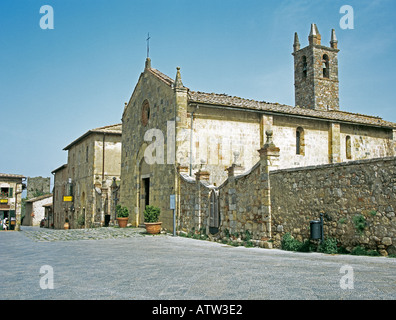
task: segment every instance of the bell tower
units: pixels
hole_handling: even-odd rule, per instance
[[[316,24],[312,24],[310,33],[308,39],[309,45],[301,49],[298,34],[295,33],[293,46],[294,50],[292,54],[294,58],[295,96],[295,104],[300,107],[309,109],[322,110],[339,110],[339,90],[338,67],[338,42],[333,28],[331,34],[330,48],[321,44],[321,36]]]

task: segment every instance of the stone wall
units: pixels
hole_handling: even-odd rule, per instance
[[[140,78],[128,103],[125,107],[122,119],[123,126],[122,139],[120,203],[130,210],[129,222],[135,226],[142,225],[144,221],[144,211],[146,203],[147,181],[149,181],[149,204],[160,207],[161,211],[160,220],[164,228],[171,229],[173,225],[173,213],[169,206],[169,196],[175,193],[175,182],[176,178],[175,159],[171,158],[172,154],[172,148],[177,148],[177,140],[175,145],[175,131],[181,129],[186,122],[186,113],[181,106],[186,106],[186,89],[180,88],[180,91],[172,86],[173,80],[151,68],[149,60],[147,60],[145,69]],[[154,150],[155,142],[163,137],[163,145]],[[153,156],[154,163],[147,162],[145,155]],[[150,132],[154,134],[150,139],[145,135]],[[161,161],[157,162],[160,158],[160,152],[164,155]],[[177,153],[173,157],[178,157]]]
[[[371,249],[378,250],[382,254],[395,253],[396,233],[396,220],[395,216],[396,202],[396,157],[385,158],[356,161],[345,163],[272,171],[270,175],[271,185],[272,219],[273,228],[272,237],[275,241],[275,245],[279,247],[282,236],[288,232],[301,241],[309,238],[309,221],[319,219],[320,213],[324,213],[324,238],[334,238],[344,247],[349,250],[359,245]],[[358,216],[366,226],[360,232],[355,225],[354,221]]]
[[[38,176],[40,177],[28,177],[27,180],[27,199],[30,199],[44,194],[48,194],[51,192],[50,187],[50,177],[44,177]]]
[[[268,246],[268,241],[271,237],[271,213],[269,169],[276,166],[276,160],[279,156],[279,150],[272,142],[272,133],[267,142],[259,152],[259,161],[247,172],[241,175],[235,175],[237,166],[234,164],[226,170],[228,177],[224,183],[218,187],[210,184],[209,172],[197,171],[195,180],[184,173],[179,174],[179,203],[178,230],[189,233],[205,233],[214,239],[221,240],[230,236],[240,240],[248,234],[250,239],[262,246]],[[219,223],[218,227],[211,227],[210,218],[214,211],[218,207]],[[216,193],[217,204],[215,206],[211,197],[212,192]]]
[[[214,186],[209,184],[208,181],[209,176],[200,174],[203,172],[198,172],[195,179],[189,176],[185,173],[181,173],[179,177],[179,198],[180,200],[177,230],[185,232],[193,232],[205,231],[205,233],[209,233],[209,198],[210,194],[215,188]]]
[[[260,161],[248,172],[242,175],[234,175],[235,165],[228,168],[228,178],[223,184],[217,187],[207,183],[209,172],[204,179],[200,176],[195,179],[184,173],[179,175],[179,200],[178,231],[212,234],[213,239],[221,240],[230,235],[241,237],[248,232],[252,240],[258,245],[268,247],[280,247],[283,234],[289,233],[301,242],[310,238],[310,221],[319,219],[322,212],[324,216],[324,237],[337,239],[338,245],[350,250],[357,246],[379,251],[383,255],[395,253],[396,233],[396,158],[392,157],[287,169],[276,170],[279,150],[270,140],[260,151]],[[209,227],[211,206],[210,195],[212,191],[217,191],[220,220],[219,228],[214,232]],[[357,226],[356,218],[360,220],[361,228]]]

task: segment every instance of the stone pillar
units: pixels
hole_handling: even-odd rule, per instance
[[[188,128],[188,110],[187,112],[188,101],[187,88],[183,86],[181,78],[180,68],[178,66],[175,80],[173,86],[174,90],[175,102],[175,142],[174,140],[175,148],[175,157],[174,161],[177,163],[183,163],[189,149],[190,143],[186,138],[186,131]],[[192,132],[188,133],[192,135]]]
[[[330,123],[329,132],[329,163],[337,163],[341,162],[340,143],[340,124],[338,123]]]
[[[195,215],[197,219],[195,225],[197,225],[197,229],[200,230],[202,225],[201,208],[201,181],[209,181],[209,179],[210,175],[208,171],[203,171],[199,170],[199,171],[195,173],[197,186],[197,193],[195,205]]]
[[[16,222],[15,229],[16,231],[20,231],[21,221],[21,211],[22,201],[21,196],[23,188],[21,183],[16,183],[15,198],[15,208]]]
[[[229,180],[233,180],[235,176],[235,170],[236,164],[232,164],[229,168],[225,169],[228,171],[228,178]]]
[[[265,114],[261,115],[260,124],[260,146],[263,146],[265,143],[265,132],[268,131],[272,130],[273,122],[273,116],[271,115],[263,115]]]
[[[391,147],[392,149],[390,153],[390,156],[396,156],[396,129],[393,129],[393,138],[391,143]]]
[[[270,171],[277,167],[277,161],[279,158],[279,153],[280,149],[276,147],[272,140],[272,136],[273,134],[271,130],[267,130],[266,133],[266,142],[260,150],[258,150],[260,157],[260,177],[262,186],[261,190],[262,208],[261,206],[262,214],[262,219],[265,224],[265,230],[261,230],[266,232],[268,238],[272,238],[271,225],[271,203],[270,180]]]
[[[101,216],[100,225],[103,226],[104,226],[105,222],[105,214],[107,213],[106,206],[106,202],[108,198],[108,188],[105,180],[102,181],[101,194]]]

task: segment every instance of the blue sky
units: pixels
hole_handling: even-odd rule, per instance
[[[67,152],[62,150],[66,145],[92,128],[121,122],[124,103],[129,100],[139,76],[143,69],[146,56],[146,36],[150,32],[150,55],[153,67],[174,78],[177,66],[181,67],[183,83],[192,90],[221,93],[253,99],[294,105],[293,68],[292,48],[294,32],[298,32],[302,47],[307,46],[310,23],[316,23],[322,36],[322,44],[329,45],[331,28],[335,28],[339,45],[340,109],[346,111],[379,116],[386,120],[396,122],[395,104],[396,98],[395,81],[396,61],[394,55],[396,51],[396,0],[353,0],[349,1],[325,0],[212,0],[208,1],[154,0],[1,0],[0,5],[0,136],[0,172],[23,174],[27,176],[51,176],[52,170],[67,162]],[[40,8],[44,5],[51,5],[54,10],[54,30],[40,29]],[[351,5],[354,10],[354,29],[341,29],[339,23],[343,15],[339,12],[342,5]]]

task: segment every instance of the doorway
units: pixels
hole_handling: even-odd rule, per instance
[[[144,226],[144,211],[147,205],[151,204],[150,203],[150,178],[146,176],[141,178],[140,190],[140,194],[139,199],[140,197],[140,206],[139,213],[140,211],[139,218],[139,224],[140,226]]]
[[[149,206],[150,192],[150,178],[143,178],[143,183],[144,201],[144,210],[148,204]]]
[[[15,210],[4,210],[0,211],[0,230],[4,230],[5,229],[10,230],[14,230],[15,228],[16,223]]]

